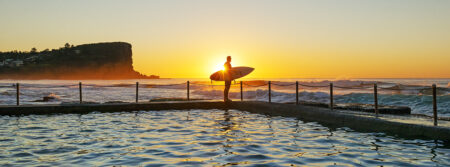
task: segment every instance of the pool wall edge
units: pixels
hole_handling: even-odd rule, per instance
[[[426,138],[450,141],[450,128],[446,127],[411,124],[380,119],[375,117],[347,114],[335,110],[331,110],[327,108],[289,104],[260,102],[250,101],[225,103],[218,101],[197,101],[195,102],[163,102],[129,103],[107,104],[89,104],[43,105],[2,106],[0,108],[0,115],[18,115],[41,114],[81,114],[95,111],[100,112],[142,111],[155,110],[178,110],[201,109],[234,109],[256,113],[276,116],[295,117],[308,122],[316,122],[332,128],[343,127],[348,127],[357,131],[370,132],[383,132],[387,134],[400,136],[410,138]]]

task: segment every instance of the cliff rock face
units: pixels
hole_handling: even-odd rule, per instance
[[[55,50],[36,53],[23,53],[15,60],[24,61],[23,65],[19,66],[10,66],[0,68],[0,79],[127,79],[150,78],[160,78],[157,76],[145,76],[134,70],[132,64],[132,48],[131,44],[123,42],[112,42],[110,43],[105,43],[87,44],[70,47],[66,47]]]

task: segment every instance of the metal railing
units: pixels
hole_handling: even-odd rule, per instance
[[[235,83],[231,85],[240,85],[240,100],[244,102],[244,90],[243,86],[251,87],[253,88],[267,86],[268,90],[268,102],[272,104],[272,85],[282,87],[291,86],[295,86],[295,104],[299,106],[299,86],[307,87],[312,88],[325,88],[329,87],[329,107],[332,111],[334,108],[334,88],[341,89],[373,90],[374,106],[374,111],[377,117],[379,113],[378,106],[378,90],[416,90],[418,89],[406,88],[401,88],[403,89],[388,87],[378,87],[376,82],[371,86],[346,87],[333,85],[333,81],[326,85],[312,85],[302,84],[297,81],[294,83],[284,84],[276,83],[280,81],[271,82],[273,81],[268,81],[265,83],[257,85],[254,85],[241,81],[237,84]],[[130,87],[134,85],[134,84],[105,85],[82,84],[82,81],[77,84],[69,85],[45,86],[28,86],[35,88],[68,88],[78,86],[79,92],[79,103],[82,104],[83,102],[83,86],[110,87],[122,87],[126,86]],[[187,81],[187,82],[175,84],[143,84],[148,88],[156,87],[159,88],[182,85],[186,84],[186,95],[188,102],[190,99],[190,85],[209,86],[224,86],[222,85],[203,84],[194,82]],[[432,95],[433,117],[434,125],[437,126],[437,98],[436,100],[437,92],[437,88],[435,84],[431,84],[433,85],[427,89],[432,89]],[[21,84],[17,83],[12,86],[16,88],[16,105],[19,106],[20,104],[20,92]],[[139,82],[135,82],[135,102],[138,103],[139,101],[139,89],[140,85]],[[12,87],[10,86],[0,86],[1,88]]]

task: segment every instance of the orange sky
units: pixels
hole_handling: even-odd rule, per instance
[[[173,0],[157,1],[116,1],[96,0],[65,1],[51,0],[42,1],[20,0],[14,1],[0,0],[0,19],[2,26],[0,33],[0,51],[19,50],[29,51],[33,46],[41,50],[48,48],[59,48],[67,42],[75,45],[87,43],[122,41],[132,43],[134,67],[139,72],[173,78],[207,78],[213,72],[222,66],[227,55],[233,56],[232,66],[253,66],[255,70],[248,78],[450,78],[450,9],[450,1],[429,0],[393,1],[384,0],[374,1],[345,0],[341,1],[279,1],[253,0],[206,1],[202,0],[184,1]]]

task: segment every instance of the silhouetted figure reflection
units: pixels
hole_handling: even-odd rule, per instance
[[[222,128],[224,132],[228,132],[228,131],[232,130],[233,124],[231,120],[232,116],[229,112],[229,110],[227,109],[225,110],[224,111],[224,119],[220,124],[224,126]]]
[[[232,116],[227,108],[224,112],[223,117],[224,119],[219,122],[218,122],[222,127],[220,128],[222,132],[222,134],[225,140],[224,139],[222,146],[225,153],[226,151],[226,155],[231,154],[232,154],[232,151],[230,149],[232,148],[232,144],[228,143],[231,142],[230,138],[232,138],[230,132],[232,132],[234,124],[233,124],[232,120]]]

